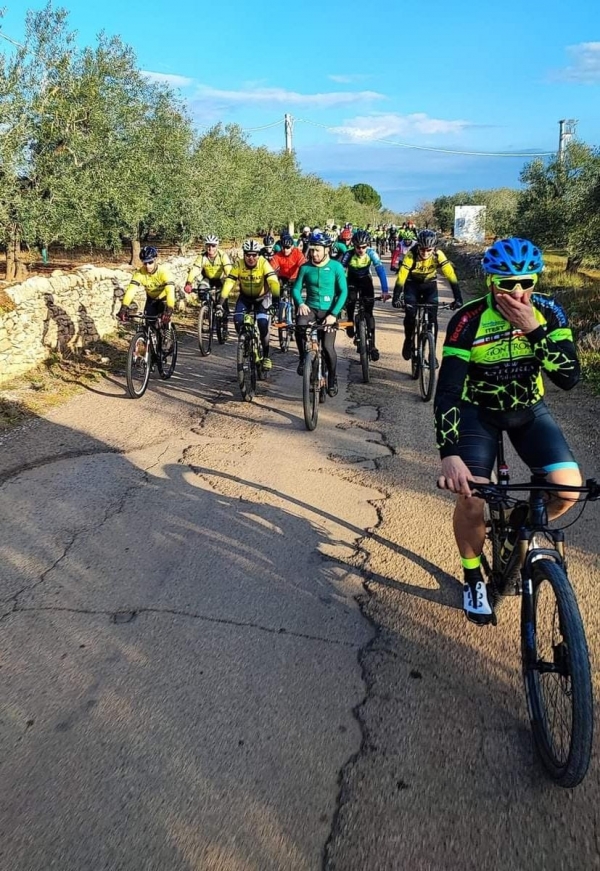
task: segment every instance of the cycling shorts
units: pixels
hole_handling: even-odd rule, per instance
[[[564,436],[543,400],[528,408],[511,412],[491,412],[469,403],[462,403],[460,411],[459,438],[455,452],[465,463],[474,476],[490,479],[496,458],[498,432],[504,431],[521,459],[530,469],[532,473],[546,473],[565,468],[579,468]]]

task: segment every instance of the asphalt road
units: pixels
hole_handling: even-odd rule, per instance
[[[0,868],[18,871],[271,869],[578,869],[600,866],[597,819],[600,791],[596,758],[583,786],[563,792],[546,781],[532,752],[520,675],[517,601],[505,603],[497,628],[474,628],[462,615],[458,560],[451,536],[451,500],[433,487],[437,469],[430,404],[423,404],[400,356],[402,333],[399,313],[378,304],[380,362],[372,366],[372,384],[363,385],[351,343],[340,335],[340,395],[323,406],[315,433],[304,430],[296,353],[274,354],[275,372],[252,405],[238,401],[233,342],[202,360],[191,336],[184,337],[176,373],[169,383],[153,380],[143,400],[128,400],[119,376],[3,439],[0,460],[0,512],[2,520],[0,610]],[[570,569],[583,613],[594,667],[599,652],[597,509],[592,505],[569,534]],[[587,476],[599,473],[598,402],[579,387],[573,394],[549,394]]]

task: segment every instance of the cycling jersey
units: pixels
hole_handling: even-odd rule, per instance
[[[218,251],[212,260],[205,251],[198,256],[190,268],[187,277],[187,283],[191,284],[199,276],[211,279],[224,279],[232,269],[230,259],[226,253]]]
[[[543,369],[554,383],[563,389],[570,389],[579,381],[580,369],[572,334],[563,308],[551,297],[538,293],[531,295],[531,303],[539,328],[526,334],[510,324],[495,307],[492,294],[467,303],[450,319],[443,351],[443,360],[434,405],[437,439],[442,458],[454,453],[459,440],[461,407],[465,402],[493,412],[507,413],[509,420],[538,403],[545,392],[541,374]]]
[[[243,258],[237,261],[224,282],[221,292],[221,299],[226,300],[237,282],[239,285],[241,294],[246,297],[257,299],[262,297],[271,291],[275,297],[279,297],[280,289],[279,282],[275,273],[269,262],[260,255],[254,267],[247,267]]]
[[[439,268],[447,279],[452,287],[455,297],[458,291],[458,280],[452,265],[443,252],[436,249],[431,255],[425,258],[420,257],[416,247],[405,255],[398,273],[396,288],[402,291],[407,280],[421,283],[435,279]]]
[[[346,277],[344,270],[338,261],[327,258],[320,264],[304,264],[300,269],[292,290],[292,295],[298,307],[303,304],[302,289],[306,289],[306,304],[310,309],[329,312],[337,318],[346,301],[348,291]]]
[[[127,306],[131,303],[140,287],[146,291],[147,296],[154,300],[165,300],[167,307],[173,309],[175,305],[175,290],[174,281],[168,266],[160,264],[154,272],[150,274],[144,269],[139,269],[134,272],[126,289],[122,302],[122,306]]]
[[[381,260],[373,248],[367,248],[364,254],[357,254],[353,249],[349,249],[343,256],[341,260],[341,265],[348,270],[348,284],[359,284],[370,278],[371,266],[374,266],[380,281],[383,293],[388,293],[387,276]]]
[[[292,248],[289,254],[278,253],[271,259],[270,264],[273,269],[277,272],[279,278],[283,280],[294,280],[297,276],[299,268],[307,261],[299,248]]]

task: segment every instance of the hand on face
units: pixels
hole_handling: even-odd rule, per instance
[[[531,332],[537,328],[539,324],[535,317],[534,311],[530,301],[530,294],[527,292],[520,292],[507,293],[494,289],[494,298],[499,312],[514,326],[520,329],[525,333]]]

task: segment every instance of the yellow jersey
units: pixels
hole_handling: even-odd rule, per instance
[[[198,256],[190,268],[187,277],[187,283],[192,283],[198,276],[209,279],[219,279],[223,280],[230,274],[232,267],[231,262],[227,254],[218,250],[215,256],[212,260],[205,251]]]
[[[439,269],[453,287],[458,285],[458,280],[452,265],[443,252],[436,249],[430,257],[420,258],[416,250],[411,248],[405,255],[399,270],[395,286],[403,290],[407,280],[423,283],[427,281],[432,281],[437,275]]]
[[[261,298],[270,292],[277,298],[280,293],[280,285],[276,274],[267,260],[259,255],[256,265],[251,268],[246,265],[243,258],[237,261],[226,278],[221,291],[221,298],[226,300],[236,284],[240,284],[240,295],[253,299]]]
[[[157,300],[166,300],[167,307],[175,308],[175,289],[174,280],[168,267],[161,264],[153,273],[149,273],[142,267],[134,272],[127,287],[121,304],[127,306],[131,303],[140,286],[145,290],[148,297]]]

